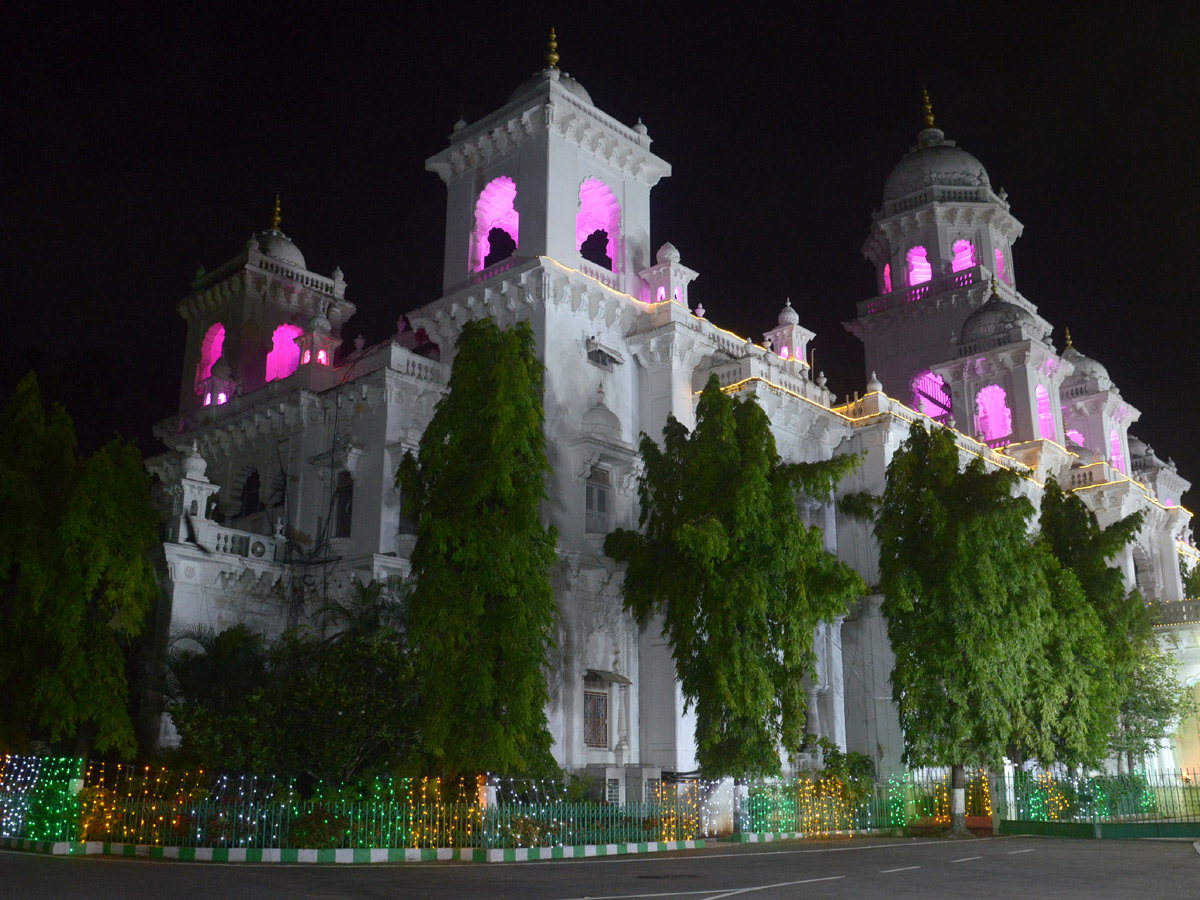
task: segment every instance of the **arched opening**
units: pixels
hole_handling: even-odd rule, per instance
[[[1003,252],[1000,248],[996,248],[994,252],[996,264],[996,276],[1002,281],[1007,284],[1012,284],[1008,273]]]
[[[884,265],[882,277],[883,277],[883,285],[884,293],[890,293],[893,289],[890,267],[890,263]]]
[[[1066,437],[1071,441],[1081,447],[1086,447],[1086,442],[1084,436],[1078,429],[1070,429],[1066,431]]]
[[[206,332],[201,341],[200,355],[195,382],[195,391],[199,392],[201,382],[211,376],[211,372],[214,364],[222,355],[225,332],[223,324],[219,322],[211,326]]]
[[[958,272],[978,264],[974,246],[970,240],[961,239],[954,242],[952,246],[953,251],[952,272]]]
[[[258,470],[253,470],[243,484],[241,495],[241,509],[239,515],[245,517],[261,511],[263,507],[261,500],[261,480]]]
[[[1118,431],[1114,429],[1110,431],[1111,464],[1115,469],[1123,474],[1126,474],[1126,470],[1122,447],[1121,437]]]
[[[488,183],[481,192],[475,208],[475,226],[472,234],[471,271],[481,271],[488,266],[513,255],[519,243],[519,216],[515,207],[516,185],[512,178],[501,175]],[[500,250],[493,251],[492,243],[496,231],[501,232],[511,243],[504,255],[496,255]]]
[[[1035,390],[1039,428],[1039,434],[1043,439],[1056,440],[1056,434],[1054,418],[1051,408],[1049,394],[1045,386],[1039,384]]]
[[[916,374],[911,380],[910,385],[912,392],[912,406],[915,410],[943,423],[949,418],[952,408],[952,399],[942,376],[932,373],[929,369]]]
[[[926,248],[918,245],[911,248],[907,253],[908,275],[908,283],[910,287],[929,282],[932,277],[932,267],[929,261]]]
[[[351,536],[351,525],[353,505],[353,480],[351,475],[344,471],[339,474],[335,490],[334,501],[335,523],[334,537],[347,538]]]
[[[581,184],[576,227],[576,244],[584,259],[615,272],[619,268],[620,226],[620,206],[612,189],[599,178],[589,177]]]
[[[303,333],[303,329],[296,325],[284,324],[275,329],[272,336],[272,349],[268,352],[266,360],[265,379],[268,382],[288,377],[299,367],[301,349],[294,340]]]
[[[988,385],[980,390],[976,396],[976,427],[985,442],[997,441],[1012,434],[1012,414],[1006,403],[1006,392],[999,385]]]
[[[514,255],[517,246],[516,241],[502,228],[493,226],[488,233],[487,239],[489,248],[487,255],[484,260],[484,268],[487,268]]]

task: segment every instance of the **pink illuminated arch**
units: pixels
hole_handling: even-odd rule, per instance
[[[1121,440],[1118,431],[1114,429],[1110,431],[1111,461],[1111,465],[1124,475],[1126,471],[1122,450]]]
[[[985,441],[993,441],[1009,436],[1012,432],[1012,414],[1006,403],[1006,392],[998,385],[988,385],[980,390],[976,396],[976,426]]]
[[[996,248],[994,252],[996,263],[996,275],[1002,281],[1007,284],[1011,284],[1010,278],[1007,272],[1004,256],[1001,248]]]
[[[976,255],[974,246],[970,240],[961,239],[954,242],[952,246],[954,256],[952,262],[952,272],[958,272],[977,265]]]
[[[201,382],[211,376],[211,372],[214,364],[222,355],[225,335],[225,329],[222,323],[218,322],[211,326],[206,332],[201,342],[200,355],[195,382],[195,391],[199,391]]]
[[[952,401],[943,377],[925,369],[913,376],[910,385],[912,392],[912,406],[915,410],[940,421],[945,421],[952,409]]]
[[[1085,446],[1085,441],[1084,437],[1080,431],[1076,429],[1068,429],[1066,433],[1067,438],[1076,444],[1082,447]]]
[[[885,293],[889,293],[893,291],[890,267],[890,263],[885,265],[883,271],[883,284]]]
[[[926,248],[918,245],[910,249],[907,254],[908,272],[908,283],[910,287],[931,281],[932,275],[932,267],[929,261]]]
[[[1037,410],[1040,436],[1045,439],[1056,440],[1054,417],[1051,409],[1048,391],[1043,385],[1038,385],[1035,390],[1035,395],[1037,403]]]
[[[300,359],[300,348],[294,340],[303,333],[303,329],[296,325],[284,324],[276,328],[272,337],[272,348],[267,354],[265,379],[267,382],[288,377],[297,369]]]
[[[620,207],[617,199],[611,188],[600,179],[595,177],[589,177],[582,183],[579,194],[580,200],[576,226],[576,239],[577,249],[582,249],[585,241],[597,231],[603,232],[606,237],[606,252],[609,262],[609,267],[615,272],[618,267],[620,236]]]
[[[475,208],[475,225],[472,236],[471,271],[482,271],[491,250],[491,231],[498,228],[511,239],[515,248],[518,244],[519,224],[519,215],[515,207],[517,189],[514,180],[507,176],[499,176],[488,183],[481,192]]]

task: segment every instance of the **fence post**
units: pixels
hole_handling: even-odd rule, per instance
[[[989,798],[989,804],[991,809],[992,829],[993,836],[999,836],[1000,832],[1000,822],[1001,820],[999,799],[998,782],[997,774],[990,766],[987,771]]]

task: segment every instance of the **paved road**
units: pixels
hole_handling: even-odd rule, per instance
[[[735,897],[753,900],[863,898],[968,898],[972,900],[1035,898],[1102,900],[1200,898],[1200,856],[1189,842],[1145,841],[1073,841],[1045,838],[1005,838],[1001,839],[828,841],[744,846],[721,845],[695,853],[512,864],[402,864],[361,866],[193,863],[89,857],[66,858],[0,851],[0,896],[7,900],[77,898],[157,900],[283,898],[302,900],[488,897],[522,900],[712,900]]]

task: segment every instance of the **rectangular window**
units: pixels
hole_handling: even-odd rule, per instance
[[[586,499],[585,532],[595,534],[607,534],[610,530],[610,474],[608,470],[593,466],[586,483]]]
[[[402,491],[400,497],[400,510],[398,524],[398,533],[402,535],[415,535],[417,531],[415,522],[411,519],[407,513],[405,498]]]
[[[335,492],[335,537],[342,538],[347,538],[351,536],[351,526],[353,502],[353,480],[349,473],[343,471],[339,476]]]
[[[608,749],[608,691],[598,691],[584,690],[584,740],[586,746]]]
[[[610,804],[620,804],[620,785],[621,783],[619,779],[607,779],[606,801]]]

